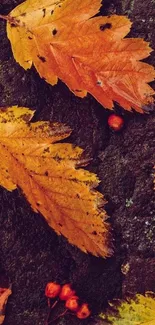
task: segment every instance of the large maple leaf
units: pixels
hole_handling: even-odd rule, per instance
[[[110,303],[111,307],[107,312],[100,315],[100,316],[103,320],[104,318],[103,325],[109,325],[107,324],[116,325],[154,325],[155,323],[155,294],[152,292],[147,292],[146,291],[145,296],[138,294],[134,297],[131,299],[126,299],[126,301],[116,300],[113,301],[115,302]]]
[[[94,190],[99,181],[96,175],[78,167],[86,162],[82,159],[82,149],[67,143],[58,143],[58,140],[62,140],[69,136],[71,132],[70,128],[62,124],[56,123],[43,122],[29,123],[34,113],[34,112],[26,108],[14,107],[0,110],[0,150],[1,154],[0,167],[0,185],[11,191],[15,189],[17,186],[21,188],[34,211],[39,211],[46,219],[48,223],[58,234],[62,234],[68,238],[69,242],[78,246],[83,252],[90,252],[95,255],[100,255],[104,257],[111,255],[112,251],[109,247],[109,225],[104,221],[107,217],[106,212],[101,208],[105,202],[102,194]]]
[[[143,62],[138,61],[147,57],[151,51],[149,44],[142,39],[124,38],[130,30],[131,24],[130,20],[124,16],[119,16],[115,15],[108,17],[97,16],[93,18],[91,17],[98,13],[101,5],[101,0],[62,0],[58,1],[54,0],[28,0],[14,9],[6,19],[8,20],[7,29],[8,36],[11,42],[14,56],[16,60],[23,68],[28,69],[34,64],[41,77],[45,78],[47,82],[53,85],[57,83],[58,78],[65,82],[70,89],[79,97],[84,97],[88,92],[94,96],[104,107],[112,109],[114,100],[127,110],[131,110],[133,108],[139,112],[143,112],[143,106],[153,102],[152,96],[154,93],[152,88],[147,84],[153,80],[155,73],[153,67]]]

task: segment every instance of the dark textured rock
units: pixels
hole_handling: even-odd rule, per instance
[[[154,164],[155,116],[154,111],[149,115],[132,114],[124,111],[116,105],[115,111],[122,113],[125,120],[125,128],[119,133],[114,133],[107,127],[107,119],[110,113],[99,105],[90,95],[83,99],[76,98],[63,83],[59,82],[57,86],[53,87],[41,80],[35,70],[25,71],[17,64],[13,58],[9,42],[6,35],[5,22],[0,21],[0,37],[1,41],[0,56],[0,106],[7,106],[16,104],[36,109],[35,120],[43,120],[60,121],[69,125],[74,129],[69,141],[79,145],[85,149],[87,154],[93,159],[88,169],[97,173],[102,181],[99,188],[108,201],[106,208],[111,222],[115,239],[115,253],[113,257],[106,260],[81,253],[78,249],[68,244],[67,240],[56,235],[48,226],[41,215],[34,214],[20,191],[9,192],[0,188],[0,233],[1,243],[0,266],[1,274],[7,274],[12,285],[13,293],[9,300],[5,325],[43,325],[47,314],[46,301],[44,295],[44,289],[47,281],[54,280],[73,283],[79,295],[85,300],[89,302],[94,312],[98,312],[107,304],[107,300],[118,297],[129,292],[143,292],[147,290],[155,291],[154,275],[155,229],[153,218],[155,214],[155,201],[153,189],[153,174],[152,169]],[[143,37],[155,46],[153,14],[154,6],[154,0],[147,0],[143,3],[139,0],[115,0],[111,1],[105,0],[101,10],[102,14],[128,14],[133,22],[133,27],[130,33],[130,37]],[[18,4],[23,1],[15,0],[1,0],[0,7],[0,14],[7,14]],[[59,320],[58,324],[80,324],[84,323],[71,316],[67,316],[64,321]],[[124,276],[121,271],[121,265],[127,262],[131,265],[129,272]],[[97,324],[97,320],[85,321],[85,324]],[[146,61],[153,64],[155,60],[153,55]]]
[[[136,256],[130,256],[128,261],[127,259],[126,264],[128,268],[128,272],[124,275],[123,285],[122,287],[123,295],[127,295],[131,293],[144,292],[147,288],[148,292],[153,290],[152,283],[154,283],[154,278],[155,262],[155,258],[149,258],[143,259],[145,258],[139,258],[139,257],[135,255]]]

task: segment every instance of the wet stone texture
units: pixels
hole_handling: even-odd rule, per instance
[[[148,290],[155,291],[155,282],[154,278],[155,270],[155,199],[153,189],[153,178],[155,127],[155,113],[144,115],[128,113],[115,104],[115,112],[122,114],[125,121],[125,128],[119,133],[114,133],[107,127],[107,119],[111,112],[107,111],[89,95],[84,99],[76,98],[63,83],[59,82],[56,86],[52,87],[40,79],[34,68],[25,72],[14,60],[5,29],[5,22],[0,21],[0,106],[7,106],[16,104],[36,109],[35,120],[44,120],[59,121],[67,124],[72,127],[73,132],[69,140],[85,149],[87,154],[93,159],[88,169],[97,173],[101,180],[99,189],[105,196],[108,202],[106,208],[112,225],[115,242],[115,254],[109,259],[96,258],[85,254],[69,244],[66,239],[57,236],[48,226],[41,215],[34,214],[21,192],[17,190],[12,193],[0,188],[0,274],[2,280],[7,276],[12,285],[13,292],[7,307],[5,325],[43,325],[47,314],[47,306],[44,291],[45,286],[48,281],[71,282],[74,286],[81,298],[89,302],[94,314],[102,310],[107,305],[107,300],[138,292],[143,293]],[[116,0],[111,1],[105,0],[101,12],[104,15],[116,13],[128,15],[134,23],[129,37],[142,37],[155,47],[155,26],[153,20],[155,9],[154,0],[147,0],[143,2],[139,0]],[[0,0],[0,14],[7,14],[22,1],[16,0]],[[84,323],[71,316],[68,316],[54,324],[68,325],[72,324],[79,325]],[[91,318],[83,324],[101,324],[101,321]],[[152,64],[155,63],[153,54],[146,61]],[[61,304],[55,313],[59,313],[62,308]]]

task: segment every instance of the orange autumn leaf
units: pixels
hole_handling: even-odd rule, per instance
[[[8,298],[11,294],[12,292],[10,288],[0,288],[0,325],[3,324],[5,317],[5,309],[7,302]]]
[[[9,16],[5,17],[8,21],[7,26],[7,33],[12,45],[13,54],[17,62],[25,69],[30,69],[33,63],[41,77],[46,79],[52,85],[56,84],[59,78],[67,85],[74,94],[80,97],[86,96],[87,92],[94,96],[105,108],[113,109],[113,101],[119,103],[124,109],[129,110],[133,109],[142,113],[146,106],[153,103],[153,89],[147,84],[155,78],[155,72],[152,66],[140,61],[148,56],[151,51],[149,44],[142,39],[138,38],[124,38],[129,32],[132,24],[127,17],[114,15],[109,17],[92,17],[98,13],[101,6],[101,0],[62,0],[58,1],[52,0],[27,0],[18,6],[11,12]]]
[[[0,150],[1,154],[0,167],[0,185],[11,191],[18,187],[22,190],[34,211],[39,212],[44,216],[48,223],[56,232],[59,236],[61,234],[68,238],[69,242],[79,247],[83,252],[90,252],[95,255],[100,255],[104,257],[110,256],[112,252],[109,246],[109,225],[105,221],[107,217],[106,213],[102,208],[105,202],[103,195],[94,189],[100,183],[96,175],[78,167],[87,162],[82,159],[83,150],[68,143],[60,143],[59,141],[69,136],[71,132],[71,128],[59,123],[41,122],[29,123],[33,116],[34,112],[26,108],[12,107],[0,110]]]

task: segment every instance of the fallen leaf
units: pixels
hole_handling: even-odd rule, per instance
[[[7,302],[8,298],[11,294],[12,292],[10,288],[0,288],[0,325],[3,324],[5,317],[5,309]]]
[[[0,110],[0,150],[1,154],[0,167],[0,185],[11,191],[17,187],[21,188],[32,207],[35,212],[41,212],[51,227],[55,230],[58,235],[62,234],[68,238],[69,242],[77,246],[84,252],[90,252],[95,255],[100,255],[104,257],[111,255],[112,251],[109,247],[109,225],[105,221],[107,218],[106,212],[101,208],[105,202],[102,194],[93,189],[100,183],[96,175],[78,167],[82,166],[86,161],[82,159],[83,150],[68,143],[59,143],[58,141],[64,139],[70,135],[71,129],[63,124],[57,123],[41,122],[29,123],[35,112],[26,108],[14,107],[9,108]]]
[[[59,0],[61,1],[49,0],[44,1],[36,0],[27,0],[18,6],[11,12],[9,16],[5,17],[8,21],[7,26],[7,33],[11,43],[14,56],[17,62],[25,69],[30,69],[33,63],[39,73],[39,75],[52,85],[56,84],[59,78],[67,85],[74,94],[80,97],[85,97],[88,91],[92,95],[105,107],[111,109],[113,108],[113,101],[119,103],[124,109],[129,110],[134,109],[139,112],[143,113],[143,109],[153,104],[153,89],[147,84],[155,78],[155,72],[152,66],[140,61],[148,56],[152,50],[147,42],[139,38],[124,38],[129,32],[132,24],[127,17],[114,15],[109,17],[91,17],[99,12],[101,5],[101,0]]]
[[[155,294],[152,292],[146,292],[144,297],[142,294],[138,294],[133,298],[128,299],[125,301],[117,300],[110,304],[111,308],[105,313],[100,315],[100,316],[104,321],[103,325],[104,324],[119,325],[154,325],[155,323]]]

